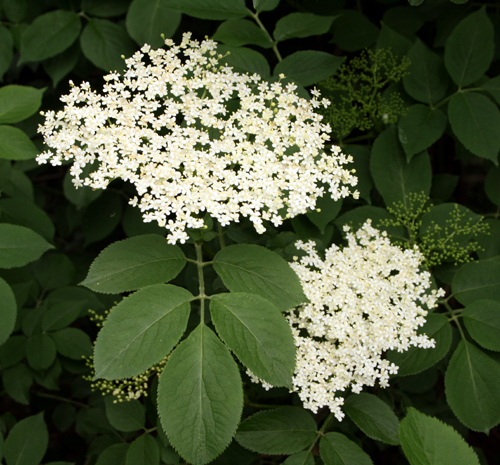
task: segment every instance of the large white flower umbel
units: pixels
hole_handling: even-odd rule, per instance
[[[358,179],[342,166],[352,161],[336,147],[329,153],[325,153],[325,143],[328,139],[329,126],[321,123],[322,117],[314,112],[314,108],[330,103],[314,91],[311,101],[298,97],[293,84],[269,83],[257,75],[240,74],[220,64],[215,41],[196,42],[187,33],[178,47],[170,39],[165,42],[169,49],[152,50],[147,45],[126,61],[127,69],[123,76],[113,73],[107,76],[102,96],[91,90],[88,83],[72,87],[70,93],[60,99],[66,104],[62,111],[46,113],[45,123],[38,128],[50,150],[38,156],[37,162],[58,165],[64,160],[73,160],[71,171],[75,185],[105,188],[112,180],[120,178],[135,185],[139,196],[131,201],[140,207],[145,222],[156,221],[169,230],[169,243],[184,242],[188,237],[185,228],[202,228],[204,224],[199,214],[206,211],[223,226],[239,220],[241,216],[250,218],[258,233],[264,232],[263,219],[278,225],[284,220],[315,208],[317,198],[325,194],[337,199],[348,196]]]
[[[304,256],[291,263],[301,282],[309,302],[291,310],[287,317],[293,332],[297,349],[297,361],[293,381],[294,387],[305,407],[315,412],[326,405],[340,421],[344,415],[341,409],[344,399],[338,393],[350,389],[357,394],[366,386],[372,386],[378,381],[382,387],[388,387],[389,374],[396,374],[399,368],[382,357],[387,350],[407,351],[411,346],[426,348],[434,347],[435,343],[425,335],[417,335],[417,329],[424,324],[428,309],[435,307],[437,298],[445,294],[442,289],[429,292],[431,274],[420,270],[423,258],[417,247],[412,250],[405,250],[391,244],[385,233],[373,228],[369,219],[355,234],[346,229],[348,245],[342,248],[333,245],[326,250],[324,261],[317,253],[314,242],[296,242],[297,249],[307,252]],[[261,381],[249,373],[254,382]],[[266,388],[272,387],[263,383]]]

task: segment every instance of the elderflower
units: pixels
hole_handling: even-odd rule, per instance
[[[216,52],[217,43],[211,40],[194,41],[187,32],[177,47],[171,39],[165,41],[169,49],[152,50],[147,44],[126,61],[127,69],[123,76],[113,73],[106,76],[102,95],[93,91],[88,83],[73,87],[68,95],[61,97],[66,106],[61,112],[48,111],[39,130],[50,149],[37,157],[38,162],[59,165],[64,161],[73,160],[70,170],[75,186],[106,188],[112,180],[119,178],[135,185],[138,196],[130,201],[142,210],[144,222],[156,221],[168,230],[169,243],[183,242],[188,238],[186,228],[203,228],[203,215],[206,211],[223,226],[247,216],[259,234],[265,231],[264,220],[279,226],[284,220],[315,208],[317,198],[327,193],[335,200],[356,193],[348,190],[358,182],[351,170],[342,168],[353,159],[341,153],[340,148],[334,147],[327,154],[325,146],[330,128],[313,109],[330,104],[326,99],[318,100],[317,93],[309,101],[295,94],[296,85],[266,82],[258,75],[239,74],[219,62],[224,57]]]
[[[354,235],[346,226],[348,245],[343,248],[333,245],[326,250],[324,261],[317,253],[314,242],[296,242],[297,248],[307,253],[303,257],[294,261],[291,266],[299,277],[309,302],[289,311],[287,317],[294,336],[297,352],[293,385],[305,407],[315,412],[326,405],[340,421],[344,415],[341,409],[343,398],[337,394],[349,388],[355,393],[359,393],[364,386],[373,386],[377,380],[382,387],[388,387],[389,375],[397,373],[398,367],[382,357],[387,350],[407,351],[411,346],[431,349],[436,343],[425,335],[418,335],[416,331],[425,323],[426,310],[435,307],[437,298],[445,294],[442,290],[425,293],[430,286],[430,274],[419,269],[424,258],[416,246],[413,250],[405,250],[391,244],[385,233],[373,228],[369,219]],[[253,382],[261,381],[249,372]]]

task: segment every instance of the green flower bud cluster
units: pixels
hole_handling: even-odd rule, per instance
[[[317,111],[325,116],[325,121],[331,125],[334,136],[340,139],[345,137],[354,129],[365,131],[388,124],[395,123],[405,111],[405,106],[403,100],[398,92],[384,92],[390,84],[397,83],[406,73],[411,63],[407,57],[399,58],[389,49],[380,48],[373,50],[369,49],[362,52],[360,56],[354,58],[347,64],[342,65],[336,74],[319,85],[323,92],[321,92],[331,100],[331,106]]]

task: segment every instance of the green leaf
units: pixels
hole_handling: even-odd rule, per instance
[[[363,392],[359,394],[351,394],[345,401],[343,409],[346,413],[354,422],[368,437],[388,444],[395,445],[399,445],[398,432],[398,419],[395,414],[386,403],[374,395]]]
[[[130,446],[128,443],[121,443],[119,444],[114,444],[106,448],[99,456],[97,460],[96,465],[125,465],[125,462],[128,450]]]
[[[140,290],[125,298],[113,308],[98,336],[95,345],[94,358],[96,378],[115,379],[137,376],[158,362],[168,354],[178,342],[186,328],[190,311],[190,302],[193,298],[192,294],[185,289],[171,285],[158,284]]]
[[[481,350],[466,340],[462,339],[451,359],[445,375],[445,390],[447,401],[453,412],[462,423],[472,430],[486,433],[500,422],[500,365],[493,359]]]
[[[4,344],[0,346],[0,353],[1,369],[13,366],[20,362],[25,356],[27,338],[23,335],[16,335],[9,338]]]
[[[303,451],[289,456],[283,463],[283,465],[315,465],[314,457],[311,451]]]
[[[449,79],[444,66],[443,59],[433,52],[418,38],[408,53],[408,58],[412,61],[407,73],[403,78],[403,84],[406,91],[413,98],[421,102],[433,105],[437,103],[445,96],[449,83]]]
[[[218,28],[212,38],[213,40],[224,43],[230,46],[238,47],[246,44],[256,45],[265,48],[273,47],[274,43],[268,35],[260,28],[255,24],[248,20],[244,19],[232,19],[222,23]]]
[[[497,129],[500,125],[500,112],[497,106],[486,97],[476,92],[462,92],[454,95],[450,101],[448,107],[448,115],[453,132],[462,144],[471,152],[478,156],[492,160],[497,166],[498,162],[498,154],[500,150],[500,133]]]
[[[16,123],[25,119],[34,114],[40,107],[43,94],[46,89],[38,89],[29,86],[13,85],[8,85],[0,88],[0,123]]]
[[[267,411],[262,411],[248,418],[240,424],[236,436],[236,440],[244,447],[262,454],[292,454],[300,451],[309,446],[316,440],[317,430],[316,424],[308,411],[298,407],[284,407]]]
[[[49,241],[52,241],[55,233],[55,227],[47,213],[30,200],[19,196],[11,198],[4,198],[0,199],[0,209],[2,217],[2,221],[27,227],[33,230]]]
[[[394,30],[411,37],[411,35],[418,31],[423,26],[425,17],[421,14],[419,9],[413,8],[409,6],[396,6],[386,10],[381,20]]]
[[[275,41],[281,41],[292,38],[302,38],[324,34],[328,32],[334,19],[337,17],[333,16],[321,16],[310,13],[292,13],[280,18],[277,22],[273,34]]]
[[[136,46],[122,27],[108,20],[100,19],[90,19],[83,31],[80,38],[81,47],[84,54],[94,65],[106,71],[122,71],[125,67],[125,63],[122,56],[128,57],[134,53]]]
[[[470,14],[457,25],[448,38],[445,45],[444,61],[447,70],[455,83],[461,88],[473,83],[483,76],[488,69],[492,61],[494,53],[494,31],[493,26],[486,13],[486,9],[483,6],[480,10]]]
[[[26,160],[35,158],[38,154],[38,150],[26,134],[25,132],[18,128],[4,125],[0,125],[0,158],[11,160]]]
[[[47,250],[54,247],[39,235],[27,228],[21,226],[6,224],[0,224],[0,268],[11,268],[23,266],[37,259]]]
[[[241,18],[249,15],[250,11],[245,6],[244,1],[240,0],[169,0],[168,7],[180,12],[197,18],[213,20],[224,20],[228,19]]]
[[[258,12],[267,11],[271,11],[275,9],[278,5],[280,1],[281,0],[253,0],[253,8]]]
[[[0,346],[5,342],[13,331],[16,320],[17,310],[17,306],[14,294],[12,289],[6,281],[0,278],[0,303],[2,301],[0,315]]]
[[[84,186],[76,188],[72,181],[73,180],[69,169],[64,176],[63,185],[63,191],[66,198],[68,200],[79,209],[87,206],[102,195],[104,191],[101,189],[94,189],[88,186]],[[91,165],[86,165],[82,170],[82,176],[87,176],[92,170]]]
[[[405,154],[398,140],[395,127],[391,126],[378,136],[373,145],[370,167],[374,182],[386,205],[390,206],[398,201],[406,205],[409,193],[419,193],[423,192],[428,195],[431,187],[432,175],[429,156],[427,152],[422,152],[407,162]]]
[[[344,50],[350,52],[360,50],[369,47],[375,43],[379,34],[379,29],[363,14],[355,10],[342,10],[340,16],[333,24],[332,29],[333,37],[332,41]]]
[[[452,291],[455,298],[464,305],[468,305],[477,300],[484,299],[488,299],[500,301],[500,262],[493,260],[481,260],[479,261],[464,264],[457,272],[453,278],[452,285]]]
[[[157,222],[144,223],[140,209],[136,208],[131,205],[127,205],[123,215],[122,226],[127,237],[142,236],[140,235],[153,234],[160,235],[164,238],[167,233],[166,229],[159,226]]]
[[[270,68],[267,59],[261,54],[251,49],[242,47],[232,47],[225,45],[219,45],[217,48],[218,53],[224,55],[220,62],[232,67],[235,71],[245,73],[247,72],[251,74],[257,73],[264,79],[268,79],[270,76]]]
[[[310,50],[305,51],[298,51],[286,57],[275,66],[274,71],[274,76],[278,76],[283,73],[286,78],[296,81],[303,86],[309,86],[323,80],[328,78],[334,74],[345,60],[345,57],[337,57],[325,52]]]
[[[246,244],[237,244],[225,248],[216,254],[213,265],[215,270],[226,286],[232,292],[245,292],[259,295],[270,301],[282,311],[288,310],[306,301],[300,280],[285,260],[277,254],[261,246]]]
[[[51,336],[54,341],[58,352],[66,357],[76,360],[81,360],[83,356],[89,357],[92,353],[92,343],[89,336],[83,331],[77,328],[68,327],[51,333]]]
[[[48,431],[43,416],[43,411],[38,414],[24,419],[15,424],[5,442],[4,454],[7,465],[38,465],[42,460],[48,445]]]
[[[149,434],[143,434],[133,441],[128,449],[126,456],[126,465],[160,465],[160,453],[158,445],[154,438]]]
[[[437,419],[426,415],[413,408],[409,408],[406,417],[400,422],[399,431],[399,435],[404,452],[410,464],[411,465],[479,465],[478,459],[472,448],[466,443],[462,436],[458,433],[450,426]]]
[[[447,121],[446,115],[439,109],[432,109],[426,105],[416,104],[407,109],[406,113],[400,118],[398,125],[398,136],[405,152],[408,162],[415,155],[425,150],[441,138],[446,127]]]
[[[36,370],[41,370],[49,368],[55,360],[56,354],[56,347],[52,339],[48,334],[42,333],[38,333],[28,339],[26,350],[26,355],[30,366]]]
[[[42,64],[46,73],[50,76],[54,89],[58,85],[60,81],[70,73],[76,66],[82,54],[79,42],[74,42],[73,45],[61,53],[51,58],[44,60]]]
[[[154,49],[162,47],[164,44],[161,34],[168,38],[173,36],[179,25],[181,20],[181,13],[178,12],[168,7],[169,0],[134,0],[129,7],[126,19],[126,24],[127,30],[130,35],[139,45],[148,44]]]
[[[381,30],[376,43],[376,48],[381,49],[391,49],[392,53],[401,58],[407,55],[409,51],[413,44],[408,38],[393,29],[386,24],[382,20],[381,25]]]
[[[422,349],[424,348],[412,347],[406,351],[401,353],[392,350],[387,352],[387,359],[399,367],[398,376],[405,376],[417,374],[433,366],[447,354],[450,348],[452,340],[452,329],[447,317],[445,315],[432,313],[427,315],[426,322],[423,327],[419,328],[418,334],[426,334],[430,339],[434,339],[436,344],[436,348]]]
[[[481,87],[487,90],[487,91],[496,101],[496,102],[500,104],[500,75],[490,79],[483,83]]]
[[[12,35],[9,29],[0,24],[0,81],[2,80],[5,73],[9,68],[12,62],[14,54],[14,43]]]
[[[244,293],[227,293],[212,296],[210,303],[210,310],[213,322],[220,337],[239,359],[247,367],[259,378],[274,386],[285,386],[292,388],[292,377],[295,366],[295,348],[294,339],[289,325],[276,306],[259,295]]]
[[[320,230],[321,234],[325,234],[325,229],[328,224],[336,218],[342,207],[343,201],[342,199],[335,201],[326,193],[323,196],[318,198],[316,204],[316,210],[307,212],[306,217]]]
[[[129,6],[130,0],[82,0],[81,8],[84,12],[94,16],[105,17],[120,16],[126,12]]]
[[[462,315],[464,323],[472,338],[487,350],[500,351],[500,302],[484,299],[474,301],[463,310]]]
[[[354,442],[350,440],[343,434],[334,432],[324,434],[320,441],[320,455],[326,465],[373,465],[373,463],[368,455]]]
[[[145,412],[144,408],[140,402],[134,399],[124,402],[118,402],[114,396],[107,396],[105,399],[105,403],[106,415],[111,425],[119,431],[130,432],[139,430],[144,428],[145,423]]]
[[[84,308],[84,303],[70,304],[68,302],[64,302],[52,306],[42,317],[42,329],[45,331],[56,331],[67,327],[80,316],[80,314]]]
[[[231,441],[239,422],[243,405],[243,394],[238,366],[225,346],[207,326],[201,324],[172,352],[160,377],[158,389],[158,410],[163,427],[167,434],[172,445],[183,457],[188,462],[198,465],[209,463],[223,451]]]
[[[500,205],[500,167],[491,167],[488,172],[484,186],[485,192],[488,198],[492,203],[496,205]]]
[[[371,202],[371,196],[370,198],[371,191],[374,185],[370,170],[369,162],[371,154],[371,146],[353,145],[347,145],[342,148],[344,153],[353,157],[353,162],[349,169],[356,169],[356,176],[358,179],[358,183],[355,188],[360,192],[360,198],[365,199],[369,205]]]
[[[120,222],[123,208],[121,198],[117,193],[107,191],[103,193],[99,198],[91,203],[87,208],[83,216],[85,239],[85,245],[101,240],[109,236],[113,230],[117,227]]]
[[[79,36],[81,28],[81,23],[80,16],[74,12],[63,10],[56,10],[37,17],[32,24],[28,26],[22,35],[21,42],[21,50],[19,64],[32,61],[40,61],[54,56],[66,50]]]
[[[45,291],[51,290],[71,284],[75,272],[75,268],[72,262],[66,255],[59,253],[52,253],[44,256],[33,264],[33,273],[41,287]]]
[[[86,279],[81,284],[96,292],[109,293],[113,294],[136,290],[151,285],[165,283],[175,278],[182,270],[186,263],[186,259],[181,249],[177,246],[168,244],[164,237],[152,234],[129,238],[112,244],[102,251],[92,264]]]
[[[8,395],[18,402],[29,406],[29,390],[33,381],[33,377],[29,368],[24,363],[20,363],[4,370],[2,378],[4,388]]]

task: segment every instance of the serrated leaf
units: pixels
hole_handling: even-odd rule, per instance
[[[277,7],[280,1],[281,0],[253,0],[253,8],[258,12],[267,11],[271,11]]]
[[[123,14],[127,11],[130,1],[131,0],[82,0],[81,5],[81,9],[86,13],[88,13],[93,16],[106,17],[119,16]]]
[[[375,43],[379,34],[379,30],[377,26],[370,21],[367,16],[356,10],[345,10],[341,10],[341,15],[333,24],[332,30],[333,36],[332,41],[344,50],[350,52],[360,50],[369,47]]]
[[[24,419],[15,424],[5,441],[4,454],[7,465],[38,465],[42,460],[48,445],[48,431],[43,416],[43,411],[38,414]]]
[[[447,317],[441,314],[432,313],[427,315],[425,325],[418,329],[418,334],[425,334],[431,339],[435,339],[436,347],[427,349],[415,347],[411,347],[406,351],[401,353],[393,350],[387,352],[387,359],[399,367],[398,376],[405,376],[417,374],[433,366],[447,354],[450,348],[452,340],[452,329]]]
[[[500,351],[500,302],[484,299],[474,301],[463,310],[462,315],[464,323],[472,338],[487,350]]]
[[[493,26],[486,13],[486,9],[483,6],[480,10],[470,14],[459,23],[454,29],[448,38],[445,45],[444,61],[447,70],[452,78],[459,88],[469,85],[478,80],[488,69],[492,61],[494,53],[494,31]]]
[[[56,355],[56,347],[52,339],[48,334],[42,333],[38,333],[28,339],[26,350],[26,355],[30,366],[36,370],[48,369],[55,359]]]
[[[83,186],[76,188],[72,181],[73,180],[69,169],[64,176],[63,185],[63,191],[66,198],[70,202],[79,210],[87,206],[102,195],[104,191],[101,189],[94,189],[88,186]],[[92,167],[90,165],[86,165],[82,171],[82,176],[87,176],[92,171]]]
[[[245,292],[260,295],[274,304],[282,311],[290,309],[306,301],[302,286],[298,277],[285,260],[277,254],[261,246],[246,244],[237,244],[224,248],[215,255],[213,265],[215,270],[226,286],[232,292]]]
[[[303,451],[289,456],[283,463],[283,465],[315,465],[314,455],[310,451]]]
[[[6,224],[0,224],[0,268],[11,268],[23,266],[37,259],[47,250],[54,247],[39,235],[31,230],[21,226]]]
[[[114,444],[106,448],[99,456],[97,460],[96,465],[125,465],[125,461],[130,444],[126,443],[119,444]]]
[[[260,28],[255,24],[248,20],[244,19],[232,19],[224,22],[219,26],[212,38],[216,41],[225,43],[226,45],[237,47],[250,44],[251,45],[256,45],[265,48],[270,48],[275,44],[268,35]]]
[[[105,399],[105,403],[106,415],[111,425],[119,431],[131,432],[143,429],[145,422],[145,412],[144,408],[140,402],[134,399],[123,402],[118,402],[114,396],[107,396]]]
[[[252,74],[257,73],[264,79],[268,79],[270,76],[270,67],[266,58],[260,53],[248,48],[240,47],[232,47],[225,45],[218,45],[217,50],[224,57],[219,61],[232,67],[238,72],[248,73]]]
[[[240,0],[169,0],[168,7],[180,12],[197,18],[213,20],[223,20],[237,18],[241,18],[249,15],[250,11],[245,6],[244,1]]]
[[[85,246],[91,243],[99,241],[109,236],[120,223],[123,208],[121,196],[113,192],[106,191],[89,205],[84,212],[83,219],[85,238]]]
[[[0,123],[16,123],[25,119],[34,114],[40,107],[43,94],[46,89],[38,89],[29,86],[13,85],[8,85],[0,88]]]
[[[29,406],[29,390],[33,381],[33,377],[29,368],[24,363],[20,363],[8,368],[3,371],[2,380],[6,393],[16,401]]]
[[[81,47],[84,55],[96,66],[106,71],[122,71],[125,67],[125,63],[122,56],[128,57],[134,53],[136,46],[123,28],[109,20],[92,18],[85,27],[80,38]]]
[[[452,286],[452,291],[455,298],[464,305],[468,305],[477,300],[484,299],[488,299],[500,301],[500,262],[492,260],[481,260],[462,265],[453,277]]]
[[[37,17],[23,32],[21,40],[21,54],[19,64],[31,61],[40,61],[54,56],[66,50],[79,36],[81,28],[81,23],[80,16],[74,12],[63,10],[55,10]]]
[[[472,430],[486,433],[500,422],[500,366],[497,362],[471,343],[462,339],[451,359],[445,375],[445,389],[447,401],[453,412],[462,423]]]
[[[463,437],[450,426],[435,418],[425,415],[413,408],[409,408],[406,416],[400,423],[399,430],[399,434],[403,450],[410,464],[411,465],[479,465],[478,459],[472,448],[464,441]]]
[[[490,79],[483,83],[481,87],[487,90],[487,91],[496,101],[496,102],[500,104],[500,75]]]
[[[14,54],[14,43],[13,39],[12,34],[9,29],[0,24],[0,80],[2,80],[5,73],[9,68],[12,62]]]
[[[170,356],[160,378],[158,389],[158,409],[162,424],[172,445],[187,461],[196,465],[203,465],[210,462],[222,452],[230,443],[240,419],[243,403],[243,394],[239,369],[228,350],[224,345],[207,326],[200,324],[175,350]]]
[[[406,91],[413,98],[421,102],[429,104],[435,104],[441,100],[445,95],[449,84],[449,79],[444,66],[443,59],[433,52],[418,38],[408,53],[408,58],[412,61],[407,73],[403,78],[403,84]]]
[[[61,53],[51,58],[44,60],[42,64],[44,69],[51,79],[54,89],[58,85],[60,81],[70,73],[74,69],[81,57],[81,50],[79,42],[75,42],[70,47]]]
[[[4,125],[0,125],[0,158],[8,160],[26,160],[35,158],[38,154],[38,150],[25,132],[18,128]]]
[[[16,299],[11,287],[4,279],[0,278],[0,303],[2,301],[0,315],[0,346],[6,341],[12,332],[16,321],[17,309]]]
[[[325,229],[328,224],[336,218],[342,207],[343,202],[342,198],[336,201],[331,198],[326,192],[323,196],[318,198],[316,202],[316,210],[307,212],[306,217],[320,230],[321,234],[325,234]]]
[[[316,35],[326,34],[330,28],[335,16],[321,16],[310,13],[300,13],[299,12],[289,14],[281,18],[277,22],[273,34],[275,41],[281,41],[292,38],[302,38]]]
[[[18,363],[25,357],[25,354],[27,338],[23,335],[14,335],[8,339],[4,344],[0,346],[0,353],[1,369],[16,365]]]
[[[248,418],[240,424],[236,436],[236,440],[243,446],[248,449],[264,454],[292,454],[300,451],[309,446],[316,440],[317,430],[316,424],[310,414],[304,409],[297,407],[284,407],[272,410],[260,412]]]
[[[148,44],[154,49],[162,47],[164,44],[161,34],[168,38],[173,36],[179,25],[181,20],[181,13],[178,12],[168,7],[169,0],[134,0],[131,4],[127,12],[126,23],[127,30],[130,35],[139,45]]]
[[[386,24],[381,20],[381,30],[376,43],[376,48],[381,49],[391,49],[392,53],[401,58],[402,57],[407,55],[409,51],[413,44],[408,38],[393,29]]]
[[[349,439],[343,434],[335,432],[327,433],[320,439],[320,455],[326,465],[373,465],[373,463],[368,455],[354,442]]]
[[[77,328],[69,327],[53,332],[50,334],[56,346],[58,352],[66,357],[76,360],[81,360],[83,356],[87,357],[92,354],[92,343],[89,336],[83,331]]]
[[[178,342],[186,328],[190,310],[190,302],[193,298],[192,294],[183,288],[165,284],[158,284],[140,290],[125,298],[113,308],[97,338],[94,351],[95,377],[109,379],[129,378],[140,374],[158,362],[169,353]]]
[[[55,331],[69,326],[73,321],[77,319],[84,308],[84,303],[73,304],[66,302],[54,305],[43,315],[42,322],[42,329],[45,331]]]
[[[402,202],[405,206],[408,201],[408,194],[412,193],[429,195],[432,179],[432,174],[429,156],[427,152],[422,152],[407,162],[406,156],[398,140],[395,127],[391,126],[378,136],[373,145],[370,168],[375,185],[382,196],[386,205],[390,206],[397,202]]]
[[[395,445],[399,445],[398,432],[398,418],[386,403],[373,394],[364,393],[352,394],[346,398],[343,408],[345,412],[358,427],[370,438],[381,441],[388,444]]]
[[[277,307],[264,298],[257,295],[245,293],[227,293],[212,296],[210,303],[210,310],[213,322],[220,337],[242,362],[246,366],[259,378],[274,386],[283,386],[292,387],[292,377],[295,366],[295,348],[294,339],[289,325]]]
[[[159,465],[160,461],[160,454],[158,446],[154,438],[149,434],[143,434],[133,441],[128,449],[126,456],[126,465]]]
[[[345,57],[337,57],[325,52],[310,50],[305,51],[299,51],[287,56],[275,66],[273,74],[277,77],[281,74],[284,74],[286,78],[290,79],[299,83],[303,86],[309,86],[323,80],[328,78],[334,74],[345,60]]]
[[[400,119],[398,125],[398,136],[405,152],[408,162],[415,155],[427,149],[438,140],[440,139],[444,132],[447,122],[447,117],[440,109],[432,109],[425,105],[417,104],[408,108],[406,112]]]
[[[500,125],[500,112],[497,106],[494,104],[485,96],[475,92],[459,92],[452,97],[448,106],[448,115],[453,132],[462,144],[470,151],[478,156],[489,159],[498,165],[498,154],[500,150],[500,132],[496,130]]]
[[[112,244],[102,251],[92,264],[86,278],[81,284],[94,291],[113,294],[136,290],[151,285],[165,283],[176,277],[182,270],[186,263],[186,259],[181,249],[177,246],[168,244],[164,237],[152,234],[129,238]]]
[[[75,268],[68,256],[60,253],[52,253],[44,256],[32,265],[33,273],[41,287],[45,291],[51,290],[71,284],[75,272]]]

